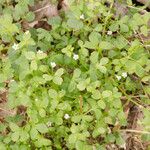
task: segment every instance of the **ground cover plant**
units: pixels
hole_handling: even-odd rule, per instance
[[[149,99],[150,88],[149,84],[150,78],[150,61],[149,57],[150,43],[149,25],[150,15],[147,1],[143,1],[145,5],[137,6],[134,1],[130,0],[125,1],[103,0],[69,0],[57,1],[11,0],[0,0],[0,122],[0,150],[9,150],[13,149],[20,150],[40,149],[41,150],[71,150],[75,149],[80,150],[131,149],[148,149],[148,145],[150,140],[150,103]]]

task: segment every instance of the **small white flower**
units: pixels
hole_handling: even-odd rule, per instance
[[[143,109],[143,106],[141,105],[138,106],[140,107],[138,108]]]
[[[26,35],[30,33],[31,32],[27,31],[25,33]]]
[[[54,62],[52,62],[50,63],[52,68],[56,67],[56,63]]]
[[[80,19],[83,19],[84,21],[85,18],[83,13],[80,17]]]
[[[38,100],[36,97],[35,101],[37,102]]]
[[[127,76],[127,72],[123,72],[122,75],[123,78],[126,78]]]
[[[126,150],[126,143],[125,143],[121,145],[120,144],[120,148],[124,149],[125,150]]]
[[[118,81],[121,80],[121,76],[117,75],[115,75]]]
[[[65,114],[64,117],[65,119],[69,119],[71,117],[67,114]]]
[[[118,119],[116,119],[115,125],[116,127],[119,123]]]
[[[52,126],[52,122],[48,121],[47,124],[48,127],[51,127]]]
[[[111,131],[111,130],[108,126],[107,130],[108,128],[108,132],[110,135]]]
[[[123,52],[121,52],[122,57],[123,56],[127,56],[127,54],[124,50]]]
[[[107,35],[112,35],[112,31],[107,31]]]
[[[38,54],[42,54],[44,52],[40,50],[37,51]]]
[[[115,144],[111,144],[111,147],[115,149],[116,149],[116,148]]]
[[[73,57],[74,60],[78,60],[79,58],[80,57],[76,54],[74,54]]]
[[[13,79],[11,80],[10,81],[10,82],[14,82],[16,80]]]
[[[15,43],[14,44],[12,47],[14,50],[18,50],[19,49],[19,45]]]

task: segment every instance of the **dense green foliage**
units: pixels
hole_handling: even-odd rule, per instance
[[[150,104],[148,95],[150,91],[149,83],[150,77],[149,73],[150,69],[149,49],[149,42],[144,42],[139,38],[141,34],[147,36],[149,29],[147,24],[150,17],[150,13],[140,14],[138,9],[133,7],[128,9],[127,15],[123,16],[115,16],[116,9],[113,6],[113,0],[110,1],[110,6],[105,5],[103,0],[103,2],[92,0],[80,0],[78,3],[73,0],[69,0],[70,6],[69,11],[64,12],[59,16],[49,19],[48,22],[52,27],[50,31],[40,28],[30,28],[27,32],[22,30],[20,22],[25,19],[29,21],[34,21],[34,13],[28,10],[28,5],[34,4],[34,0],[15,0],[15,6],[12,0],[0,0],[0,7],[0,43],[0,90],[4,90],[8,86],[8,108],[14,109],[21,105],[27,108],[25,115],[18,115],[5,118],[5,123],[0,125],[0,132],[7,130],[7,135],[0,135],[0,150],[10,149],[23,150],[38,149],[45,150],[56,149],[60,150],[64,148],[81,150],[104,149],[107,143],[115,143],[118,145],[123,145],[124,141],[121,135],[120,127],[125,127],[127,124],[127,119],[123,109],[125,105],[121,100],[123,96],[126,100],[126,103],[131,102],[141,107],[146,117],[139,122],[144,126],[144,130],[150,131],[150,111],[142,106]],[[140,103],[132,98],[137,95],[140,99]],[[130,0],[126,5],[132,5]],[[19,123],[24,121],[23,126]],[[9,81],[7,86],[6,81]],[[118,126],[118,128],[113,127]]]

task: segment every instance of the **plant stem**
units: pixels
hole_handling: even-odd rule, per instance
[[[123,129],[119,131],[126,132],[134,133],[143,134],[150,134],[150,132],[146,131],[137,130],[129,129]]]

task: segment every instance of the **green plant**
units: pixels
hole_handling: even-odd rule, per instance
[[[140,39],[140,34],[147,36],[149,29],[147,24],[150,17],[150,13],[140,14],[135,8],[129,8],[129,12],[126,16],[120,17],[115,16],[113,7],[114,1],[110,0],[110,8],[105,5],[105,1],[81,0],[80,1],[69,0],[70,8],[64,15],[55,17],[47,21],[53,28],[49,31],[40,28],[38,29],[32,28],[24,33],[21,27],[20,21],[26,19],[30,21],[34,20],[34,14],[28,10],[28,5],[33,4],[33,0],[15,1],[16,5],[13,8],[13,1],[1,1],[0,5],[4,7],[0,10],[3,14],[0,18],[0,51],[1,55],[0,64],[0,89],[2,90],[8,87],[8,100],[7,104],[10,109],[15,109],[22,104],[27,109],[24,115],[18,115],[6,118],[6,122],[0,126],[0,132],[8,131],[6,135],[0,135],[0,148],[5,149],[67,149],[75,149],[79,150],[90,149],[105,149],[106,143],[115,143],[119,145],[123,145],[123,141],[120,129],[114,130],[115,125],[122,127],[127,126],[127,119],[123,110],[124,106],[121,101],[122,97],[125,96],[127,102],[131,102],[137,105],[149,104],[149,77],[150,65],[148,43],[144,42]],[[150,131],[148,122],[149,118],[149,110],[146,109],[143,123],[145,130]],[[140,104],[131,97],[138,96],[142,99]],[[136,80],[132,79],[136,76]],[[6,81],[9,81],[7,86]],[[101,137],[101,142],[98,137]]]

